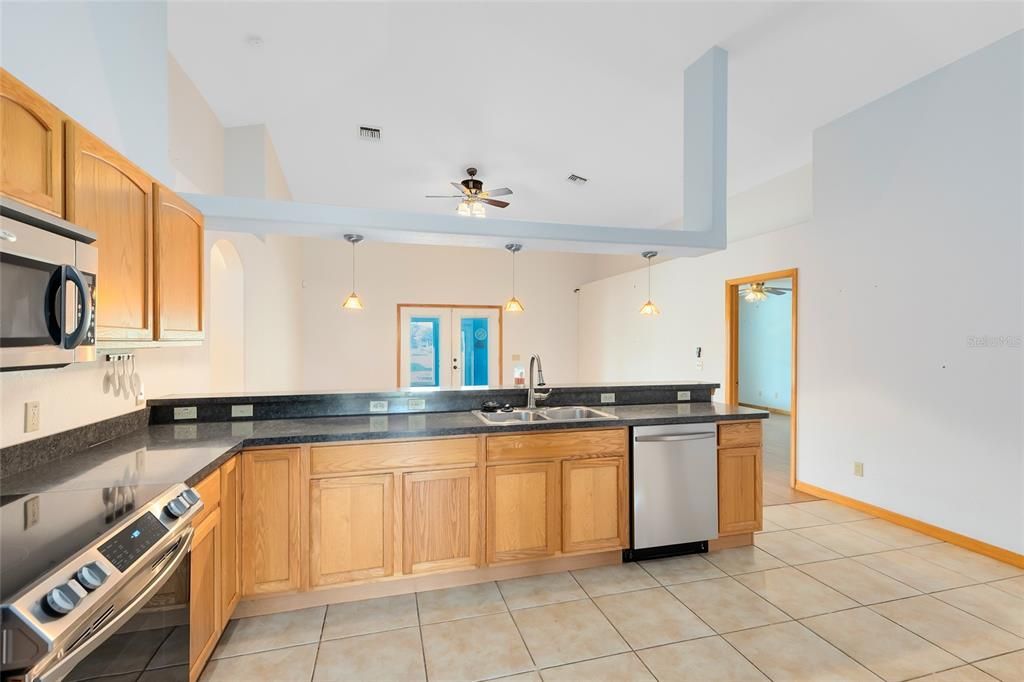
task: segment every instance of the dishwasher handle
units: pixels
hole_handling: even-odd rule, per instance
[[[715,437],[716,432],[699,432],[701,433],[687,434],[659,435],[639,436],[635,436],[635,442],[665,442],[701,440]]]

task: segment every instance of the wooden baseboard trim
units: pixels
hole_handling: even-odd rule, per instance
[[[727,549],[736,547],[753,545],[753,532],[719,537],[709,541],[709,551],[713,551]]]
[[[872,515],[896,524],[1020,568],[1024,568],[1024,555],[936,526],[925,522],[806,483],[797,480],[795,489]]]
[[[332,604],[438,589],[572,570],[622,563],[622,549],[597,553],[563,556],[530,562],[452,571],[442,573],[407,576],[379,581],[300,592],[244,598],[238,605],[232,619],[270,614]]]
[[[746,407],[765,411],[776,414],[787,416],[791,416],[791,412],[783,409],[747,403],[740,402],[739,405]]]

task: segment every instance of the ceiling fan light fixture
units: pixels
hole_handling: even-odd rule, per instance
[[[657,256],[657,251],[645,251],[640,255],[647,260],[648,268],[648,299],[640,308],[640,314],[646,316],[655,316],[660,315],[660,310],[657,305],[653,302],[651,291],[652,290],[651,275],[652,259]]]
[[[341,307],[346,310],[363,310],[364,306],[361,300],[356,293],[356,267],[355,246],[363,240],[363,236],[355,234],[345,234],[344,239],[350,243],[352,247],[352,286],[351,293],[344,300]]]
[[[751,284],[748,290],[744,294],[744,300],[748,302],[757,302],[765,300],[769,297],[768,296],[764,289],[765,285],[763,282],[757,282]]]
[[[470,212],[473,217],[482,218],[486,218],[486,210],[484,204],[478,201],[472,201],[470,207]]]
[[[471,210],[470,201],[463,199],[465,200],[460,201],[456,209],[457,214],[461,216],[471,216]]]
[[[504,307],[505,311],[511,313],[520,313],[525,311],[525,308],[516,296],[515,291],[516,274],[515,265],[515,256],[523,248],[521,243],[509,243],[505,245],[505,249],[510,252],[512,259],[512,296],[506,303]]]

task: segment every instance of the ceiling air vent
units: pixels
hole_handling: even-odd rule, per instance
[[[566,178],[570,183],[578,185],[584,185],[589,180],[586,178],[575,174],[571,174]]]
[[[360,126],[359,133],[360,138],[367,141],[379,142],[381,139],[381,130],[382,129],[364,126]]]

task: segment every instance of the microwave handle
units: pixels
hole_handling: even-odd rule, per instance
[[[92,321],[92,313],[91,296],[86,287],[85,279],[80,271],[73,266],[67,265],[64,269],[65,273],[64,277],[65,285],[61,288],[66,291],[66,282],[70,281],[76,285],[78,307],[82,312],[75,330],[64,336],[64,347],[69,350],[80,346],[84,341],[89,331]]]
[[[55,344],[63,344],[64,311],[66,307],[64,282],[66,277],[66,266],[60,266],[52,273],[44,295],[44,316],[49,334]]]

